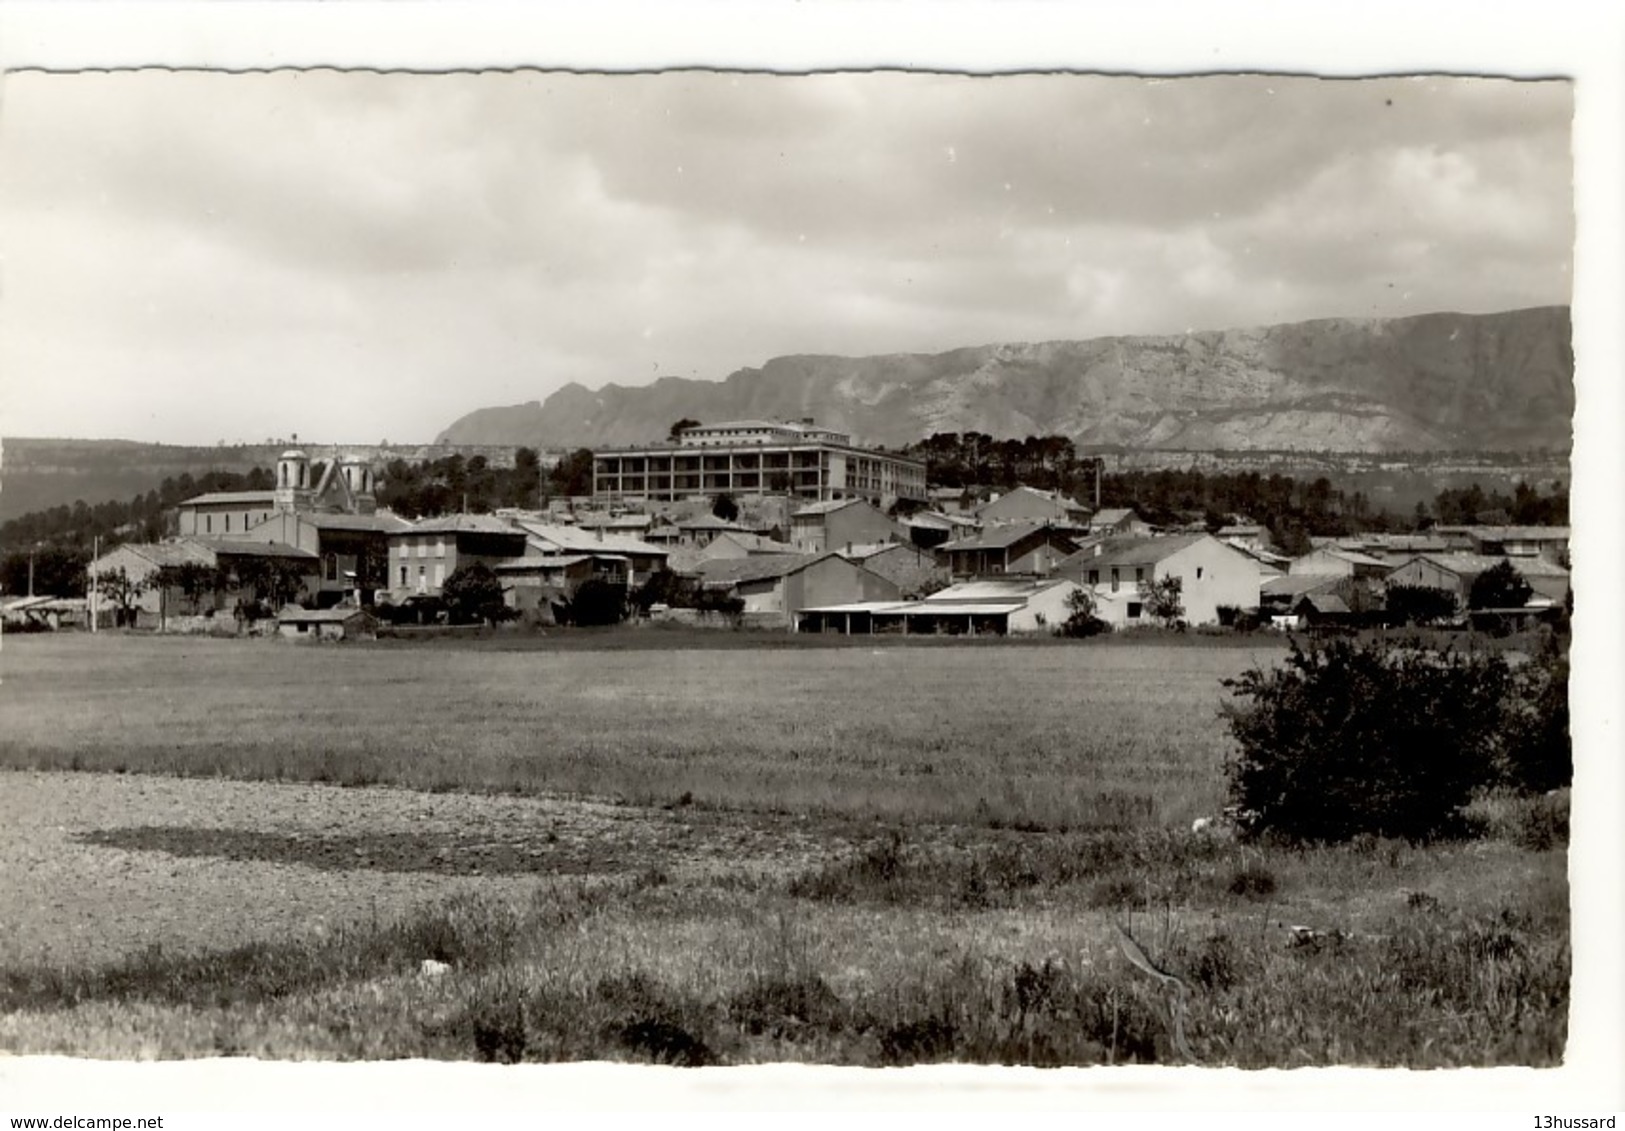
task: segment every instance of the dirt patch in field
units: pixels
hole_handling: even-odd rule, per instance
[[[873,833],[861,826],[692,808],[644,809],[567,799],[536,799],[403,790],[75,773],[8,772],[0,775],[0,965],[102,960],[152,945],[180,951],[225,947],[391,917],[468,892],[516,900],[543,899],[554,878],[635,873],[656,867],[678,881],[716,875],[775,877],[805,869]]]

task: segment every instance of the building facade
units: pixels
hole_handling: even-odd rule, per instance
[[[1179,577],[1184,620],[1191,624],[1218,624],[1221,606],[1242,610],[1259,608],[1261,599],[1261,574],[1257,563],[1243,552],[1207,534],[1128,538],[1102,544],[1097,554],[1088,549],[1060,564],[1055,573],[1079,582],[1095,599],[1095,615],[1115,628],[1152,624],[1140,586]]]
[[[725,493],[737,496],[780,494],[818,501],[863,497],[873,502],[901,498],[923,500],[926,496],[925,462],[855,446],[847,434],[816,427],[809,419],[798,423],[738,421],[686,429],[672,442],[627,448],[601,449],[594,454],[593,495],[601,505],[628,500],[670,501]]]
[[[498,517],[486,515],[457,514],[421,521],[389,535],[389,590],[399,599],[415,594],[438,595],[448,577],[460,567],[482,562],[489,567],[526,553],[526,533]]]

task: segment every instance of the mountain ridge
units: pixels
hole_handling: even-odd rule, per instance
[[[641,444],[662,439],[675,419],[813,418],[869,444],[900,446],[939,431],[978,431],[997,436],[1060,433],[1081,446],[1155,447],[1177,450],[1494,451],[1568,447],[1574,402],[1569,308],[1555,305],[1478,315],[1442,312],[1396,318],[1337,318],[1175,335],[1125,335],[960,347],[939,353],[892,353],[862,356],[809,353],[786,355],[735,371],[719,381],[665,376],[648,385],[605,384],[595,390],[571,380],[544,400],[476,409],[444,429],[435,442],[528,444],[547,448]]]

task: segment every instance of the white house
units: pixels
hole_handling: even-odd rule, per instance
[[[1260,605],[1261,570],[1257,560],[1206,533],[1168,536],[1110,539],[1096,547],[1087,548],[1058,564],[1053,575],[1074,580],[1090,591],[1096,600],[1096,615],[1116,628],[1155,623],[1147,611],[1139,584],[1159,582],[1168,577],[1180,578],[1183,619],[1190,624],[1217,624],[1220,605],[1252,610]]]

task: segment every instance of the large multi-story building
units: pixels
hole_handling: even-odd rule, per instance
[[[926,499],[925,462],[894,454],[854,446],[848,434],[817,427],[810,418],[799,422],[736,421],[694,426],[681,431],[674,441],[629,448],[602,449],[594,453],[594,498],[603,503],[630,500],[668,501],[727,493],[737,496],[784,494],[817,501],[862,497],[878,503],[895,499]]]

